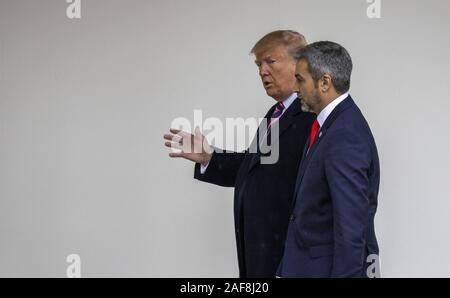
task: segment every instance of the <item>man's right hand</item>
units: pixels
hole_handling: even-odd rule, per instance
[[[171,128],[170,133],[164,135],[164,139],[169,141],[165,141],[165,146],[171,148],[177,149],[181,152],[172,152],[168,154],[172,158],[184,158],[203,165],[207,165],[211,159],[213,151],[214,151],[212,147],[210,147],[205,137],[200,133],[200,129],[197,127],[194,135],[180,130]]]

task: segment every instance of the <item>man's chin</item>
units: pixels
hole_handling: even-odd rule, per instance
[[[268,96],[272,98],[277,101],[279,101],[281,97],[282,98],[282,97],[279,92],[274,92],[273,90],[267,89],[266,90],[267,97]],[[283,100],[285,99],[281,99],[282,100]]]
[[[312,109],[306,104],[305,104],[303,100],[300,101],[301,104],[301,108],[303,112],[312,112]]]
[[[272,97],[270,98],[275,98],[276,94],[275,94],[272,92],[266,89],[266,92],[267,96]]]
[[[304,112],[311,112],[311,111],[307,106],[301,105],[301,110]]]

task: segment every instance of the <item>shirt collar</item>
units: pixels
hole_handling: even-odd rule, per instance
[[[336,107],[338,105],[344,100],[348,97],[349,93],[344,93],[332,101],[321,111],[317,117],[317,120],[320,126],[321,128],[328,117],[331,113]]]
[[[298,94],[295,92],[291,94],[288,98],[283,101],[282,102],[285,108],[283,111],[283,113],[287,110],[292,103],[298,98]]]

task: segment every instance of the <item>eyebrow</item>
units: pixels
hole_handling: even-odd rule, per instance
[[[269,59],[274,59],[276,58],[271,55],[268,55],[264,57],[260,60],[255,60],[255,63],[262,62],[260,61],[265,61]]]

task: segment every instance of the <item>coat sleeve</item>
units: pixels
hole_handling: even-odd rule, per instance
[[[195,164],[194,174],[194,178],[204,182],[206,182],[226,187],[234,187],[238,171],[244,159],[246,153],[244,152],[241,153],[237,152],[230,153],[224,152],[222,153],[214,152],[205,173],[203,174],[200,173],[200,164],[198,163]]]
[[[331,196],[333,209],[334,237],[334,259],[331,277],[362,277],[364,268],[364,259],[366,246],[365,233],[369,218],[369,200],[370,184],[369,173],[371,162],[371,149],[369,144],[360,136],[347,130],[343,130],[332,137],[329,148],[325,157],[325,170]]]

